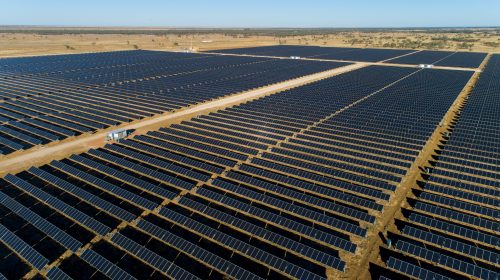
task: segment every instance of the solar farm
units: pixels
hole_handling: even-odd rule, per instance
[[[322,60],[360,61],[373,62],[381,62],[407,64],[431,64],[440,66],[463,67],[478,68],[486,56],[486,53],[461,52],[443,51],[417,50],[389,49],[374,49],[366,48],[364,49],[356,48],[325,47],[307,46],[278,45],[276,46],[230,49],[210,51],[211,53],[230,54],[249,55],[269,57],[288,57],[292,56]]]
[[[490,279],[500,278],[500,55],[484,53],[280,45],[190,53],[140,50],[0,59],[0,170],[0,279]],[[100,136],[114,129],[137,129],[129,137],[107,142]]]

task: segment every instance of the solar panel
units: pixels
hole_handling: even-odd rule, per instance
[[[97,253],[90,249],[86,249],[81,255],[81,258],[86,261],[93,266],[103,273],[111,279],[126,279],[131,280],[136,278],[132,276],[114,264]]]
[[[406,252],[413,255],[418,256],[425,259],[453,269],[478,278],[483,279],[498,279],[498,273],[490,270],[485,269],[474,264],[462,261],[418,246],[402,241],[398,241],[395,246],[396,249]]]
[[[174,270],[177,266],[169,261],[160,256],[146,248],[140,245],[128,238],[118,233],[112,236],[111,239],[114,243],[125,249],[130,253],[143,260],[151,265],[160,271],[164,272],[168,275],[174,272],[179,275],[178,267],[176,271]],[[186,271],[184,271],[183,276],[185,277],[189,276],[189,278],[184,279],[200,279]]]
[[[451,280],[452,278],[447,277],[422,268],[413,264],[391,257],[390,256],[387,262],[387,266],[393,268],[406,274],[415,277],[419,279],[436,279]]]
[[[0,126],[0,132],[2,132],[8,134],[21,140],[25,142],[27,142],[33,145],[37,145],[42,144],[42,141],[33,137],[27,135],[18,131],[8,128],[9,127]]]
[[[372,62],[385,60],[414,52],[413,50],[380,49],[368,48],[362,48],[328,47],[308,46],[278,45],[276,46],[253,47],[218,50],[212,50],[207,52],[231,54],[263,55],[267,56],[286,57],[303,57],[311,59],[327,59],[353,61],[365,61]]]
[[[444,247],[457,251],[461,252],[469,256],[476,257],[488,261],[492,263],[497,263],[500,259],[500,254],[476,247],[463,242],[458,241],[454,239],[443,237],[443,236],[428,232],[409,226],[405,226],[402,231],[405,235],[409,235],[435,244]]]
[[[268,182],[239,173],[233,172],[235,171],[231,171],[226,174],[226,177],[247,183],[253,186],[256,186],[262,189],[266,192],[270,192],[282,195],[286,198],[291,199],[296,199],[305,203],[321,207],[324,209],[326,209],[347,215],[350,217],[355,218],[366,221],[372,223],[375,221],[375,218],[365,212],[359,211],[350,207],[346,207],[340,204],[330,202],[330,201],[323,199],[297,191],[272,184]]]
[[[168,183],[181,188],[190,190],[194,185],[185,181],[164,173],[157,171],[154,169],[143,166],[124,159],[124,158],[117,157],[97,150],[91,150],[87,153],[108,160],[112,162],[128,168],[129,169],[151,177],[158,180],[158,181]],[[173,193],[168,195],[168,197],[173,198]]]
[[[7,228],[0,224],[0,238],[2,242],[6,244],[11,248],[24,259],[34,267],[40,271],[45,265],[49,263],[49,261],[39,253],[10,231]]]
[[[308,257],[316,260],[324,264],[342,271],[344,271],[345,263],[337,258],[326,254],[313,248],[308,247],[295,241],[279,235],[268,230],[259,227],[253,224],[237,218],[220,211],[205,206],[192,200],[186,198],[182,198],[178,201],[184,205],[202,212],[216,219],[244,230],[249,233],[273,242]]]
[[[106,191],[116,195],[125,199],[137,205],[146,209],[154,209],[156,206],[156,204],[142,197],[124,189],[120,188],[105,181],[87,173],[58,161],[52,161],[51,165],[63,171],[68,172],[68,174],[84,181],[87,183],[92,184]]]
[[[56,141],[60,139],[60,137],[58,136],[43,130],[35,128],[36,127],[29,126],[19,122],[11,122],[8,124],[19,129],[30,133],[35,134],[44,138],[52,141]]]
[[[77,277],[75,267],[81,267],[81,277],[139,278],[143,275],[188,279],[232,277],[237,279],[284,278],[324,279],[326,270],[348,271],[348,262],[370,238],[369,234],[422,150],[471,77],[473,72],[376,65],[369,66],[203,115],[141,135],[13,175],[1,179],[0,206],[13,219],[26,220],[24,226],[40,235],[45,243],[37,244],[37,234],[27,240],[21,231],[9,230],[50,262],[61,257],[56,268],[40,271],[40,276],[51,278]],[[182,108],[251,89],[348,64],[300,60],[139,51],[0,61],[2,81],[0,92],[5,92],[0,131],[0,151],[4,154],[80,134]],[[439,147],[445,150],[433,158],[429,180],[415,187],[396,225],[398,231],[389,233],[395,248],[383,248],[381,269],[389,276],[404,274],[408,277],[437,279],[456,274],[477,278],[495,278],[498,246],[497,199],[498,163],[496,98],[487,84],[496,85],[495,73],[485,68],[485,80],[476,87],[449,135]],[[330,49],[331,53],[314,53],[325,48],[291,48],[311,56],[342,59],[383,60],[414,51],[340,49]],[[480,56],[461,59],[458,54],[416,52],[401,58],[422,57],[451,64],[474,63]],[[86,245],[94,236],[107,234],[109,238]],[[271,54],[285,49],[267,47],[262,51]],[[2,250],[18,252],[4,241]],[[66,249],[75,251],[83,247],[77,254],[59,254]],[[12,100],[12,95],[23,96],[18,100]],[[57,253],[47,253],[52,246]]]
[[[5,138],[1,136],[0,137],[0,144],[4,145],[11,148],[11,149],[16,150],[22,150],[26,147],[29,147],[26,145],[22,145]]]
[[[132,221],[135,217],[134,215],[119,207],[86,191],[51,174],[38,168],[32,167],[28,171],[33,174],[47,182],[62,189],[67,192],[72,194],[107,212],[116,217],[122,219],[126,221]]]
[[[68,249],[75,251],[83,245],[74,238],[49,222],[41,217],[37,214],[16,201],[12,199],[0,191],[0,203],[21,217],[32,225],[52,238]],[[6,177],[7,181],[9,179]]]
[[[21,189],[27,193],[29,193],[46,204],[53,208],[57,210],[87,227],[93,230],[99,234],[104,235],[112,229],[104,225],[98,221],[58,199],[41,190],[21,179],[12,177],[9,173],[4,179],[12,183],[17,187]]]
[[[71,280],[72,278],[70,277],[60,269],[57,267],[52,267],[47,271],[46,275],[49,280]]]
[[[144,220],[140,220],[137,225],[141,229],[147,232],[171,246],[172,246],[180,250],[193,255],[202,261],[217,268],[217,269],[226,271],[226,273],[239,279],[260,279],[257,276],[245,270],[218,256],[179,237],[155,225]]]
[[[287,219],[265,210],[245,204],[237,200],[224,196],[219,195],[215,192],[205,189],[201,189],[197,192],[203,196],[213,200],[218,201],[226,205],[260,218],[267,221],[274,223],[277,225],[310,237],[347,251],[353,253],[356,251],[356,245],[349,241],[330,234],[313,229],[303,224]]]
[[[274,268],[282,271],[294,277],[301,279],[301,278],[314,279],[324,279],[323,277],[319,276],[279,258],[257,248],[242,242],[226,234],[213,230],[208,227],[201,224],[186,217],[169,210],[162,208],[159,213],[163,216],[185,226],[197,231],[199,231],[205,235],[220,242],[225,245],[245,254],[260,261],[264,262],[268,265]]]
[[[328,224],[335,228],[364,237],[366,236],[366,230],[344,221],[330,217],[324,216],[319,214],[315,212],[310,211],[306,208],[299,207],[291,204],[287,204],[286,202],[280,201],[271,197],[267,197],[258,193],[248,190],[246,190],[240,186],[234,185],[229,182],[218,179],[213,180],[211,184],[218,187],[222,188],[228,191],[240,194],[246,197],[256,201],[262,201],[264,204],[281,208],[281,209],[295,213],[323,223]]]
[[[347,63],[296,61],[258,58],[158,52],[148,52],[148,55],[139,55],[140,51],[124,53],[79,54],[71,56],[51,56],[50,59],[38,57],[31,57],[29,62],[19,58],[6,59],[2,61],[2,76],[6,77],[0,85],[0,98],[7,100],[0,109],[0,122],[7,122],[13,120],[23,120],[38,127],[70,137],[75,132],[81,133],[94,132],[108,126],[116,125],[163,113],[228,95],[252,89],[346,65]],[[12,100],[18,97],[24,97],[18,100]]]
[[[132,184],[136,186],[158,195],[164,198],[172,199],[178,195],[174,193],[147,182],[117,170],[98,163],[78,155],[73,155],[69,158],[75,161],[92,167],[101,172],[109,174],[122,180],[127,183]]]

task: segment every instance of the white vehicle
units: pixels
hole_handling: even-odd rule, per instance
[[[419,64],[419,67],[422,68],[433,68],[434,65],[430,64]]]
[[[124,139],[128,136],[129,136],[132,131],[132,130],[121,129],[119,130],[115,130],[107,133],[106,139],[104,140],[109,141],[117,141],[123,139]]]

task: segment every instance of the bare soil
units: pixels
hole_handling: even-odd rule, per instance
[[[500,53],[500,34],[498,30],[492,29],[466,33],[456,32],[447,33],[443,32],[432,33],[422,31],[394,32],[340,32],[333,34],[315,35],[279,36],[261,36],[241,34],[193,34],[177,35],[173,34],[159,35],[133,34],[55,34],[47,35],[35,33],[11,33],[0,30],[0,57],[31,56],[38,55],[61,54],[141,49],[156,50],[180,50],[190,48],[201,51],[208,50],[244,47],[286,44],[323,46],[393,48],[422,49],[433,49],[459,51],[474,51]]]

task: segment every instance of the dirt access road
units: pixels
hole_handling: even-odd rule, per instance
[[[99,131],[94,134],[81,135],[77,137],[66,139],[66,141],[53,143],[47,145],[13,154],[11,157],[6,157],[0,161],[0,177],[8,173],[14,173],[19,172],[31,166],[39,166],[48,163],[53,160],[61,159],[75,153],[81,153],[93,148],[99,147],[105,144],[104,140],[108,131],[119,128],[136,130],[134,134],[139,134],[188,119],[201,114],[205,114],[211,112],[288,89],[343,73],[355,70],[370,65],[366,63],[356,63],[345,66],[279,83],[237,94],[185,108],[173,113],[167,113],[149,118],[130,124],[128,124]]]

